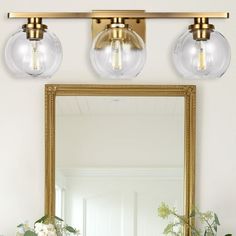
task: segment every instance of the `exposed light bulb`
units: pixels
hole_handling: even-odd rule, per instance
[[[39,50],[38,51],[39,44],[38,46],[39,42],[37,41],[31,41],[31,45],[32,49],[31,53],[32,53],[30,65],[30,68],[34,71],[39,71],[43,68],[42,67],[40,59]]]
[[[120,40],[112,40],[111,45],[111,58],[112,66],[113,70],[122,70],[122,54],[123,42]]]
[[[44,72],[45,66],[41,49],[41,41],[35,40],[27,40],[29,41],[28,48],[28,54],[27,54],[23,57],[24,65],[24,69],[29,75],[34,76],[39,76]]]
[[[207,69],[206,56],[205,42],[201,41],[199,41],[197,42],[198,46],[198,70],[203,71]]]

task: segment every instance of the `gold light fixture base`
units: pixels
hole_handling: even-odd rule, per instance
[[[112,18],[105,19],[101,18],[96,19],[92,19],[92,37],[93,39],[102,31],[107,28],[108,25],[111,25],[111,23],[114,23],[114,18],[116,19],[115,15],[116,16],[118,16],[122,13],[123,14],[129,13],[138,14],[136,15],[141,14],[146,12],[143,10],[129,10],[125,11],[109,10],[104,10],[102,11],[94,11],[92,12],[98,15],[107,14],[109,13],[114,16],[114,17]],[[143,40],[145,43],[145,36],[146,28],[145,19],[138,19],[122,18],[123,23],[127,25],[140,36]]]
[[[213,30],[214,30],[214,26],[213,24],[209,24],[209,19],[207,18],[194,18],[194,24],[193,24],[189,26],[189,30],[193,33],[193,39],[197,41],[206,41],[210,39],[210,35]]]
[[[32,40],[38,41],[39,40],[43,39],[43,34],[47,27],[46,25],[42,24],[42,18],[28,18],[28,23],[22,26],[23,30],[27,33],[26,34],[27,39]]]

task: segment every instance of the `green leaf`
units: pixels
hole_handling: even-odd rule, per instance
[[[220,223],[217,215],[214,213],[214,219],[216,224],[219,225],[220,225]]]
[[[21,224],[18,225],[17,228],[22,227],[25,225],[21,223]]]
[[[217,231],[217,225],[214,225],[213,227],[215,231],[216,233]]]
[[[232,236],[232,234],[227,234],[224,236]]]
[[[32,231],[29,230],[25,232],[24,236],[37,236],[37,234]]]
[[[60,218],[56,216],[55,215],[55,219],[62,222],[64,221]]]
[[[163,233],[166,234],[168,234],[173,231],[173,224],[171,223],[169,224],[165,227],[165,228]]]
[[[46,219],[47,220],[48,219],[48,215],[46,215],[36,221],[34,224],[39,223],[44,223]]]
[[[70,226],[66,226],[65,228],[68,232],[72,233],[76,233],[76,229],[74,229],[74,228]]]

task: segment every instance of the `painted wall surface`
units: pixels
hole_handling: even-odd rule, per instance
[[[236,61],[235,27],[236,13],[236,2],[232,0],[197,0],[133,0],[123,1],[89,0],[85,1],[79,0],[52,0],[48,1],[22,0],[0,0],[0,24],[1,28],[0,41],[1,58],[0,63],[0,197],[0,234],[7,236],[14,236],[15,226],[26,219],[33,221],[43,215],[44,207],[44,83],[110,83],[119,84],[123,83],[138,84],[197,84],[197,146],[196,195],[197,205],[203,210],[211,209],[217,212],[222,224],[219,235],[229,232],[236,234],[236,190],[235,185],[236,173],[235,169],[236,163],[236,108],[235,79],[236,69],[234,65]],[[171,60],[171,49],[176,38],[193,21],[189,20],[148,20],[147,25],[147,60],[145,68],[138,78],[128,81],[119,81],[99,80],[91,68],[89,61],[89,47],[91,42],[90,31],[90,22],[86,20],[48,20],[51,31],[55,32],[61,40],[64,48],[64,60],[60,69],[51,80],[15,79],[8,72],[3,61],[4,46],[8,37],[26,21],[22,20],[8,20],[6,16],[8,11],[85,11],[93,9],[144,9],[148,11],[230,11],[232,17],[228,20],[213,20],[216,26],[229,40],[232,50],[232,59],[231,66],[223,78],[218,80],[192,81],[182,79],[173,68]]]

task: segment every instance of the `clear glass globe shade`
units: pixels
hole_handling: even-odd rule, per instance
[[[189,30],[178,39],[173,52],[173,60],[176,68],[179,73],[183,76],[187,78],[214,78],[221,77],[226,71],[230,63],[231,55],[230,47],[228,42],[224,36],[218,32],[214,31],[210,33],[210,39],[205,41],[197,41],[193,39],[193,35]]]
[[[112,28],[108,28],[100,33],[94,40],[91,48],[90,55],[91,62],[95,70],[100,76],[104,78],[125,79],[132,78],[136,76],[140,73],[144,66],[146,59],[146,52],[145,45],[141,37],[135,32],[128,28],[122,28],[122,35],[126,36],[123,38],[113,38],[112,35],[114,33]]]
[[[22,29],[11,36],[6,45],[5,52],[5,60],[8,67],[13,74],[18,77],[27,77],[25,76],[40,77],[47,78],[52,76],[58,69],[61,63],[63,55],[62,54],[62,48],[59,39],[53,34],[45,31],[43,35],[43,39],[37,41],[35,40],[29,40],[26,38],[26,34]]]

